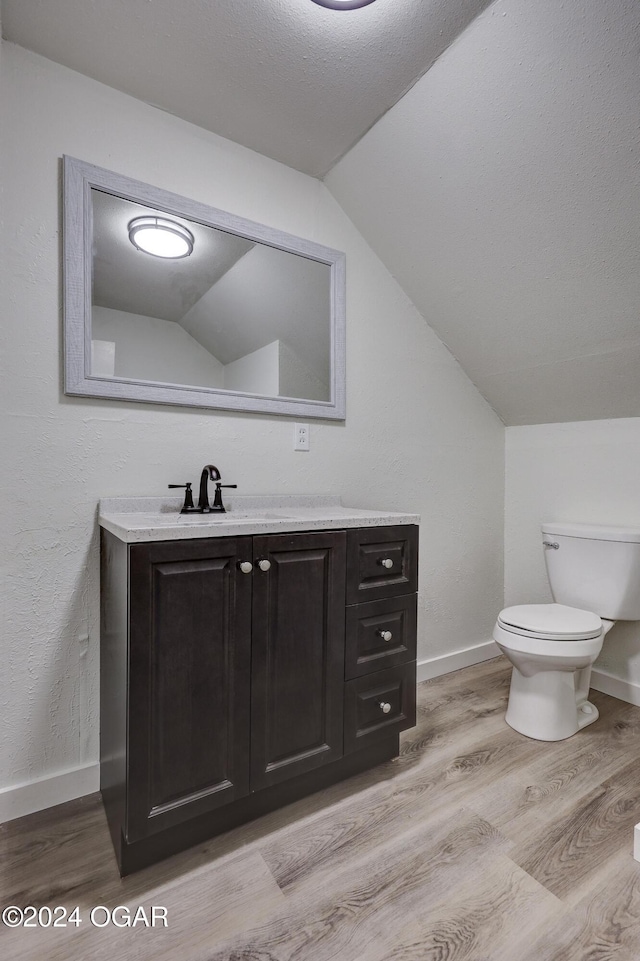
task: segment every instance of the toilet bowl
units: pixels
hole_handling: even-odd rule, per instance
[[[554,603],[545,605],[524,605],[507,608],[500,613],[492,635],[497,645],[513,665],[508,707],[505,720],[516,731],[534,739],[549,741],[567,738],[599,718],[598,710],[588,699],[591,667],[601,650],[605,634],[614,624],[610,621],[604,621],[594,613]]]
[[[605,636],[617,620],[640,620],[640,528],[616,527],[587,524],[553,522],[542,524],[542,543],[554,604],[525,604],[507,608],[500,612],[493,633],[494,640],[513,666],[506,721],[512,728],[529,737],[546,741],[560,740],[571,736],[598,719],[598,710],[588,699],[592,665],[602,648]]]

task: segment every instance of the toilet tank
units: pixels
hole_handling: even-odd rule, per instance
[[[591,611],[608,620],[640,620],[640,528],[604,526],[586,524],[550,522],[542,525],[542,541],[548,576],[555,602]]]

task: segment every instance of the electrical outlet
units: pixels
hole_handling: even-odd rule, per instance
[[[294,450],[310,451],[310,430],[308,424],[294,424]]]

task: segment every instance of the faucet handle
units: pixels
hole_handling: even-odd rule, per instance
[[[226,509],[223,504],[222,500],[221,489],[224,488],[230,488],[235,489],[239,485],[235,484],[223,484],[219,481],[216,481],[215,488],[214,502],[211,510],[218,512],[226,512]]]
[[[191,489],[192,485],[189,481],[184,484],[168,484],[168,488],[171,489],[186,488],[184,502],[181,513],[189,513],[197,511],[197,509],[194,505]]]

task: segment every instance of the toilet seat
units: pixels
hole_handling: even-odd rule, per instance
[[[551,604],[520,605],[507,608],[500,612],[497,625],[503,630],[521,637],[551,642],[575,642],[597,638],[603,633],[603,624],[601,618],[592,612],[555,603]]]
[[[549,666],[558,659],[568,659],[577,666],[586,658],[595,659],[602,647],[606,629],[600,617],[592,612],[557,604],[523,605],[507,608],[500,612],[494,628],[493,637],[499,647],[521,654],[543,658]]]

